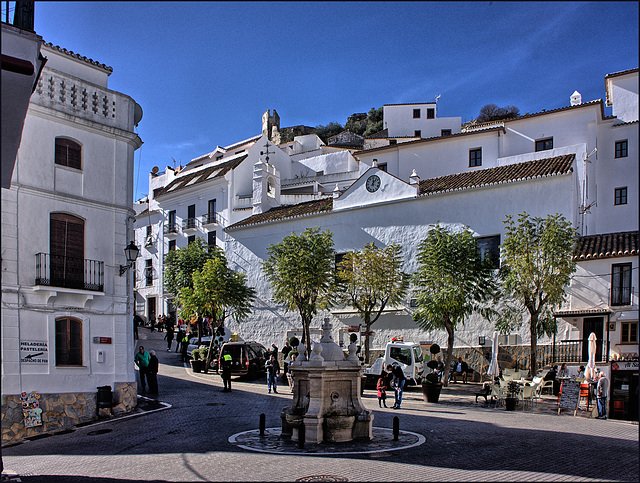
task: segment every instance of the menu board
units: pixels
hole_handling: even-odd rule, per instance
[[[562,386],[562,391],[558,405],[558,413],[562,409],[567,409],[576,411],[578,406],[580,391],[580,382],[575,380],[564,380]]]

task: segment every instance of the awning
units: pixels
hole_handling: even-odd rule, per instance
[[[607,308],[595,308],[591,309],[567,310],[561,310],[554,312],[554,317],[577,317],[581,316],[602,315],[612,314],[614,313],[611,309]]]

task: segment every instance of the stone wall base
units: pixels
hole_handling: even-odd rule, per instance
[[[113,402],[113,408],[97,408],[97,393],[65,393],[41,394],[39,405],[42,410],[42,425],[31,428],[25,428],[20,395],[2,395],[1,436],[3,445],[41,434],[53,432],[69,428],[81,423],[89,422],[101,418],[114,416],[127,413],[133,410],[137,404],[137,383],[133,382],[118,383],[112,388]]]

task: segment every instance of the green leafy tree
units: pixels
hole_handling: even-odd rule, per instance
[[[476,239],[468,228],[461,231],[454,231],[447,227],[438,224],[429,231],[426,239],[421,242],[418,248],[419,269],[413,274],[413,284],[416,291],[417,307],[413,318],[422,329],[427,330],[437,329],[446,331],[448,336],[448,349],[445,364],[444,385],[448,385],[448,378],[453,351],[455,332],[459,324],[463,324],[466,317],[477,311],[487,318],[494,316],[495,312],[489,303],[492,299],[496,301],[499,297],[498,282],[490,264],[482,260]]]
[[[367,123],[366,128],[362,134],[364,136],[368,136],[377,133],[383,129],[383,108],[381,107],[377,109],[372,107],[367,114]]]
[[[497,325],[499,330],[505,333],[522,324],[524,315],[528,313],[531,338],[531,360],[530,375],[535,376],[537,369],[536,351],[538,338],[544,334],[551,335],[557,332],[557,323],[553,315],[554,310],[560,307],[566,296],[565,288],[570,284],[572,274],[576,271],[576,264],[572,257],[577,235],[570,223],[560,214],[548,215],[544,218],[532,217],[524,211],[518,217],[517,223],[509,214],[504,222],[506,229],[504,241],[501,246],[503,290],[516,303],[507,307]]]
[[[213,321],[212,327],[223,327],[226,319],[231,318],[237,322],[242,321],[250,312],[255,296],[255,290],[247,285],[247,279],[246,274],[233,271],[228,267],[226,258],[222,253],[214,258],[206,261],[202,270],[193,272],[192,276],[193,282],[193,287],[183,287],[180,292],[180,300],[182,304],[182,313],[189,317],[195,316],[199,318],[208,317]],[[210,364],[215,352],[215,337],[212,337],[206,363]]]
[[[263,265],[263,270],[273,290],[273,298],[276,303],[283,303],[289,311],[298,311],[301,317],[303,330],[302,343],[306,345],[308,357],[311,353],[311,345],[309,328],[313,317],[319,309],[327,306],[333,290],[333,267],[334,261],[333,234],[327,230],[321,233],[319,227],[309,228],[299,235],[293,233],[285,238],[279,243],[270,245],[267,250],[269,256]]]
[[[344,130],[343,126],[340,124],[335,122],[331,122],[325,126],[323,125],[319,125],[314,128],[316,134],[320,137],[323,142],[327,143],[328,138],[340,133]]]
[[[402,248],[398,245],[392,244],[383,249],[378,249],[373,242],[368,244],[360,251],[352,251],[345,254],[342,260],[338,265],[338,278],[340,285],[336,298],[337,303],[353,306],[364,323],[366,332],[365,339],[365,363],[369,363],[369,334],[371,327],[379,318],[386,306],[400,304],[407,292],[410,277],[402,271]]]
[[[201,270],[207,260],[221,256],[224,257],[221,247],[209,247],[202,238],[197,238],[185,247],[175,250],[170,251],[165,258],[164,263],[164,284],[165,290],[173,294],[181,311],[181,315],[185,320],[186,316],[183,312],[184,308],[181,298],[181,290],[184,288],[193,288],[193,280],[192,276],[195,271]],[[200,343],[202,335],[202,318],[198,317],[197,321],[198,333],[198,343]]]

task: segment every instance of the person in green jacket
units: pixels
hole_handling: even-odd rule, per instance
[[[145,351],[143,346],[139,346],[139,349],[134,358],[134,363],[138,366],[140,378],[140,388],[143,392],[145,389],[145,379],[148,379],[148,367],[150,359],[150,354],[146,351]]]

